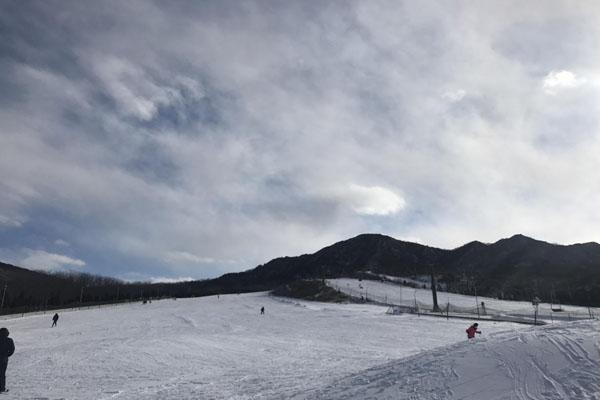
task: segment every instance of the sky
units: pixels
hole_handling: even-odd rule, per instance
[[[159,281],[209,278],[254,267],[276,257],[304,254],[363,233],[377,233],[442,248],[454,248],[473,240],[490,242],[519,233],[555,243],[600,242],[600,51],[600,3],[596,1],[294,1],[6,1],[0,2],[0,261],[45,271],[79,271],[133,280]]]

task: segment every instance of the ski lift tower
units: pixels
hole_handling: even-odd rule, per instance
[[[537,325],[537,320],[539,304],[540,304],[541,300],[537,296],[533,298],[532,303],[532,304],[534,308],[534,325]]]
[[[433,306],[432,311],[435,312],[441,312],[441,309],[439,308],[437,296],[437,284],[434,272],[433,266],[432,264],[430,268],[431,278],[431,286],[432,294]]]

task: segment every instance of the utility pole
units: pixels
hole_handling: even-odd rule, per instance
[[[7,288],[7,285],[6,282],[4,286],[2,298],[0,306],[0,310],[3,309],[4,302],[5,300],[5,296]]]
[[[474,278],[473,281],[474,289],[475,293],[475,297],[476,305],[477,309],[478,319],[480,319],[480,312],[478,299],[477,292],[476,283]]]

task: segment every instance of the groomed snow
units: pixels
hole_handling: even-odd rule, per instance
[[[474,399],[497,400],[557,400],[600,399],[600,322],[593,320],[525,328],[519,332],[506,332],[468,343],[462,342],[405,359],[357,373],[338,381],[326,388],[307,393],[304,398],[319,399],[374,399],[383,400],[400,399],[455,400]]]
[[[340,305],[280,299],[261,293],[160,301],[145,305],[134,304],[89,310],[62,312],[57,328],[51,328],[51,314],[0,321],[9,329],[17,347],[15,355],[10,358],[7,376],[8,398],[21,399],[264,399],[311,398],[318,395],[322,398],[366,398],[361,395],[353,397],[353,390],[363,386],[364,380],[355,381],[353,377],[361,377],[381,371],[385,374],[398,370],[400,382],[410,380],[408,364],[401,360],[441,347],[441,353],[463,351],[467,321],[420,317],[412,315],[385,316],[385,307],[369,305]],[[509,323],[489,323],[482,327],[485,337],[497,335],[515,336],[522,326]],[[438,370],[438,363],[452,361],[427,353],[417,371],[423,375]],[[266,315],[259,315],[259,308],[265,305]]]

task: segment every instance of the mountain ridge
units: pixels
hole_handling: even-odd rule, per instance
[[[84,292],[94,301],[112,301],[117,285],[121,294],[131,298],[146,297],[145,293],[183,297],[271,290],[299,280],[345,277],[361,277],[368,273],[407,277],[428,275],[433,272],[450,291],[468,294],[477,294],[507,299],[526,300],[538,297],[542,300],[584,305],[600,305],[600,244],[592,242],[561,245],[538,240],[519,234],[490,243],[473,241],[452,249],[443,249],[397,239],[382,234],[366,233],[330,245],[310,254],[279,257],[245,271],[225,274],[214,279],[166,284],[108,282]],[[54,302],[58,305],[77,303],[80,298],[81,283],[57,281],[55,276],[41,279],[39,273],[4,264],[0,264],[0,279],[9,282],[6,304],[13,307],[29,304],[42,305]],[[29,289],[29,278],[36,282],[36,290]]]
[[[564,245],[551,243],[518,234],[490,243],[474,241],[450,250],[395,239],[389,236],[378,234],[361,234],[325,247],[317,252],[296,257],[282,257],[274,259],[253,269],[235,274],[254,281],[261,280],[275,284],[281,284],[297,279],[324,278],[356,275],[368,271],[380,274],[400,276],[428,275],[432,270],[451,291],[471,294],[478,292],[489,296],[519,300],[529,300],[535,296],[548,299],[555,298],[578,304],[600,303],[600,244],[593,242]]]

